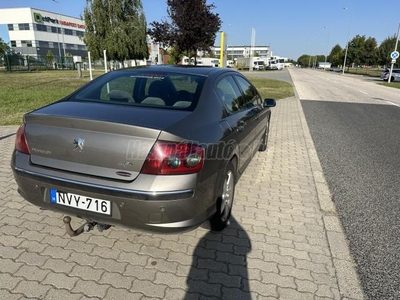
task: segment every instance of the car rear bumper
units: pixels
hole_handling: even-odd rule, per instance
[[[155,191],[147,192],[116,187],[91,184],[53,176],[19,167],[18,159],[24,160],[23,155],[19,154],[20,158],[14,154],[11,164],[20,195],[36,206],[65,214],[79,217],[91,221],[104,224],[121,226],[153,232],[166,233],[171,233],[187,231],[199,226],[211,217],[215,212],[215,205],[203,200],[211,197],[194,188],[188,189],[165,191]],[[50,189],[97,199],[107,200],[111,202],[111,215],[106,215],[50,202]]]

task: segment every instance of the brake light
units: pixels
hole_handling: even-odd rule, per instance
[[[16,150],[18,150],[18,151],[26,154],[30,154],[30,152],[26,138],[25,131],[25,124],[24,124],[22,125],[21,125],[16,134],[15,145]]]
[[[145,174],[162,175],[174,175],[196,173],[202,169],[204,157],[204,151],[203,147],[196,145],[171,142],[159,141],[153,147],[145,161],[141,173]]]

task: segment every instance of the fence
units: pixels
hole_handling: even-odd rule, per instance
[[[76,65],[73,61],[73,57],[69,56],[57,56],[37,55],[33,56],[27,55],[22,55],[15,53],[10,53],[0,58],[0,71],[3,70],[8,72],[17,71],[30,71],[53,70],[76,70]],[[114,70],[142,65],[151,64],[145,60],[127,60],[122,62],[116,61],[108,61],[107,64],[109,70]],[[91,69],[104,69],[104,60],[91,61]],[[82,58],[82,69],[86,70],[90,67],[87,58]]]
[[[76,68],[72,57],[48,56],[26,56],[15,54],[5,54],[3,64],[7,71],[24,71],[47,70],[54,70],[61,69],[65,70],[68,69],[73,70]],[[86,64],[84,61],[84,67]]]

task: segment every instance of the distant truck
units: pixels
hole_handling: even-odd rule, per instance
[[[199,66],[204,66],[219,67],[220,64],[219,59],[215,58],[203,57],[197,57],[196,60],[196,65]],[[184,56],[181,61],[180,64],[183,65],[195,65],[195,58],[193,57],[189,59],[187,56]]]
[[[264,59],[263,59],[260,57],[239,57],[241,58],[237,58],[237,66],[238,70],[251,70],[249,69],[256,70],[264,70],[265,64]]]
[[[200,66],[204,66],[219,67],[220,63],[219,59],[215,58],[203,57],[197,60],[197,65]],[[194,61],[193,59],[193,63],[194,65]]]
[[[283,70],[285,67],[285,59],[280,57],[271,57],[271,58],[268,63],[267,69],[276,70]]]

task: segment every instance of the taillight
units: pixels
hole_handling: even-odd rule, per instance
[[[204,151],[203,147],[196,145],[171,142],[159,141],[154,145],[147,158],[143,166],[141,173],[145,174],[162,175],[173,175],[195,173],[199,172],[203,165],[204,155]]]
[[[26,138],[25,133],[25,124],[24,124],[22,125],[21,125],[16,134],[15,145],[16,150],[18,150],[18,151],[26,154],[30,154],[30,152]]]

